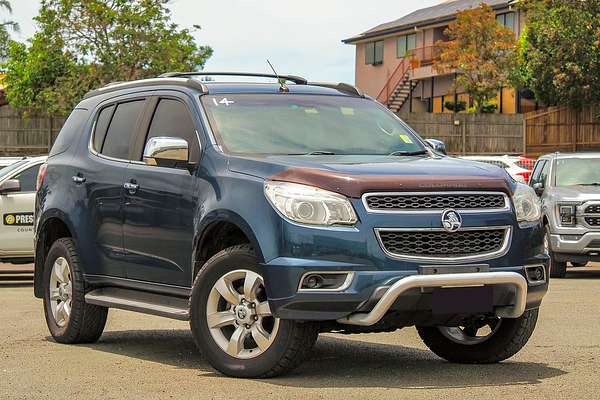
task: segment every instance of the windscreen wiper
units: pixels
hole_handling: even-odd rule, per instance
[[[330,151],[319,150],[317,151],[313,151],[309,153],[305,153],[304,155],[336,155],[335,153]]]
[[[420,150],[418,151],[396,151],[389,154],[389,156],[412,156],[429,154],[427,150]]]
[[[600,182],[595,182],[591,183],[579,184],[581,186],[600,186]]]

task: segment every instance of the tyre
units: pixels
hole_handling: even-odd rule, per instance
[[[484,320],[470,321],[466,326],[452,327],[416,327],[421,338],[430,350],[440,357],[454,363],[479,364],[496,363],[510,358],[523,348],[533,333],[538,318],[538,309],[525,312],[519,319],[504,319],[496,318]]]
[[[588,264],[588,262],[583,262],[579,263],[573,262],[571,263],[573,267],[586,267]]]
[[[66,344],[89,343],[97,341],[103,332],[107,317],[108,308],[86,304],[84,298],[86,291],[86,285],[83,278],[79,259],[74,242],[71,238],[61,238],[52,245],[47,256],[44,269],[44,309],[47,325],[52,336],[57,342]]]
[[[318,332],[316,324],[284,320],[273,317],[267,301],[264,283],[254,251],[249,245],[239,245],[225,249],[214,256],[202,267],[195,280],[190,301],[190,324],[195,341],[202,354],[215,369],[229,376],[249,378],[265,378],[284,374],[299,365],[309,354],[317,338]]]
[[[544,244],[548,253],[550,258],[549,261],[550,278],[563,278],[566,276],[567,266],[567,262],[560,262],[556,260],[553,252],[550,246],[550,231],[547,225],[546,227],[546,231],[544,239]]]

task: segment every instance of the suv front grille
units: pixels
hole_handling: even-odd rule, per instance
[[[368,210],[377,212],[384,211],[392,212],[413,211],[439,211],[450,208],[460,210],[481,210],[504,209],[507,205],[506,195],[499,193],[439,193],[431,194],[425,193],[421,194],[417,193],[408,194],[396,193],[383,193],[381,194],[369,194],[365,195],[364,200],[365,205]]]
[[[600,226],[600,216],[596,217],[585,217],[585,220],[588,225],[593,226]]]
[[[500,228],[475,229],[471,230],[467,229],[452,233],[441,230],[412,231],[406,230],[380,229],[376,230],[380,243],[385,251],[393,257],[408,259],[439,259],[443,261],[447,259],[475,258],[498,255],[507,249],[509,234],[509,228]]]
[[[585,213],[590,214],[600,214],[600,205],[590,205],[585,209]]]

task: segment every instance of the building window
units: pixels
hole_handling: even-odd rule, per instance
[[[513,12],[509,12],[511,13],[500,14],[496,16],[497,21],[502,25],[511,30],[514,32],[515,30],[515,13]]]
[[[384,41],[378,41],[365,44],[365,63],[368,65],[377,65],[383,63]]]
[[[409,34],[411,35],[406,35],[398,37],[397,42],[397,58],[401,58],[405,57],[408,52],[416,48],[416,34]]]

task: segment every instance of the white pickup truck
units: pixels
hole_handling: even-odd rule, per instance
[[[29,263],[33,261],[34,252],[33,247],[33,231],[34,221],[33,216],[37,177],[40,166],[46,161],[46,157],[32,157],[18,160],[0,170],[0,215],[1,219],[0,226],[0,262],[19,264]]]

